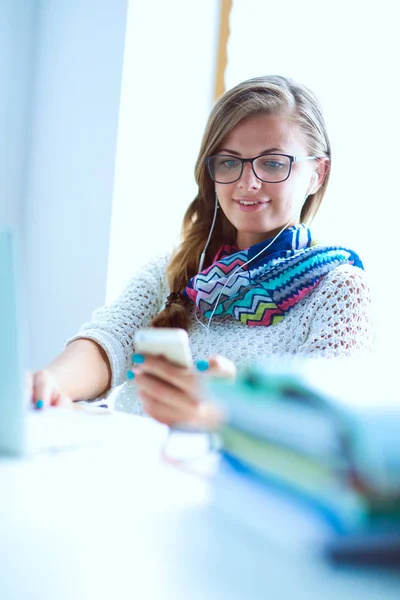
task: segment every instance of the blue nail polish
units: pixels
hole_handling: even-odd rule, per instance
[[[128,370],[126,374],[126,375],[129,380],[133,380],[135,378],[135,374],[132,372],[134,371]]]
[[[38,410],[39,409],[43,408],[44,404],[42,400],[40,399],[36,401],[35,406]]]
[[[132,357],[132,362],[137,363],[135,364],[140,364],[144,363],[145,359],[145,358],[143,355],[139,354],[133,354]]]
[[[196,366],[197,370],[203,372],[208,370],[209,366],[209,362],[205,360],[200,360],[196,362]]]

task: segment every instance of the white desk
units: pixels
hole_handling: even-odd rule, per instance
[[[162,463],[159,458],[159,450],[166,434],[165,428],[149,420],[129,417],[132,421],[133,441],[123,454],[120,449],[72,451],[54,456],[43,456],[27,461],[0,460],[0,600],[95,600],[100,599],[181,600],[255,600],[267,598],[281,600],[318,598],[348,600],[400,600],[400,577],[393,575],[378,576],[375,572],[333,570],[322,562],[288,554],[265,535],[256,537],[210,503],[210,488],[207,482]]]

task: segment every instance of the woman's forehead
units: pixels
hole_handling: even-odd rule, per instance
[[[235,126],[224,139],[220,145],[221,149],[230,149],[239,151],[243,148],[257,146],[260,152],[272,150],[282,150],[294,147],[299,149],[295,151],[302,151],[306,146],[305,136],[297,124],[288,115],[274,115],[260,114],[246,117]]]

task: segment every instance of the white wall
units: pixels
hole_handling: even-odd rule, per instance
[[[31,87],[33,75],[37,9],[38,5],[30,0],[1,0],[0,5],[0,146],[0,223],[7,223],[20,230],[22,221],[23,207],[23,199],[26,181],[25,175],[26,171],[27,147],[29,142],[28,131],[30,108]]]
[[[183,214],[195,194],[194,167],[205,123],[213,103],[213,96],[219,20],[219,1],[156,0],[152,2],[132,0],[129,6],[120,117],[108,276],[107,296],[109,300],[116,296],[135,269],[160,251],[171,248],[178,240]]]
[[[212,104],[220,1],[189,2],[178,0],[146,2],[134,0],[2,0],[0,7],[0,117],[6,143],[0,144],[0,219],[22,230],[26,265],[26,300],[30,330],[30,369],[37,369],[47,364],[62,348],[65,342],[106,298],[106,284],[109,298],[116,295],[137,266],[153,254],[176,242],[184,210],[196,193],[193,169],[205,122]],[[146,157],[155,150],[162,155],[157,174]]]
[[[24,212],[24,222],[31,347],[31,367],[35,369],[43,366],[61,350],[67,337],[73,334],[84,321],[89,319],[94,308],[104,303],[105,296],[114,172],[127,8],[126,0],[43,0],[38,3],[39,11],[36,32],[37,43],[34,85],[31,100],[31,141]]]

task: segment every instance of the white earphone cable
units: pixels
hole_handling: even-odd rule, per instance
[[[200,321],[197,315],[197,304],[194,305],[194,313],[195,319],[206,331],[209,344],[209,355],[211,355],[211,341],[209,338],[210,325],[220,301],[221,296],[226,287],[234,275],[257,258],[261,254],[267,250],[290,224],[295,216],[302,208],[300,205],[294,212],[287,223],[269,243],[264,247],[257,254],[244,264],[237,267],[228,278],[220,292],[217,298],[211,314],[206,325]],[[200,259],[198,272],[201,272],[204,262],[205,253],[210,241],[215,222],[218,204],[217,197],[216,195],[214,217],[208,238]],[[307,195],[305,199],[307,199]]]
[[[218,206],[218,200],[216,192],[215,194],[215,198],[214,213],[212,222],[208,238],[201,254],[198,269],[199,274],[203,267],[206,251],[208,247],[211,237],[215,224],[217,214]],[[197,315],[197,306],[194,302],[194,315],[195,319],[200,325],[206,329],[207,335],[208,339],[208,329],[199,319]]]
[[[215,224],[218,207],[218,201],[217,194],[215,194],[215,200],[214,213],[212,222],[208,238],[201,254],[198,268],[198,272],[201,272],[204,263],[206,250],[207,250],[211,237]]]

